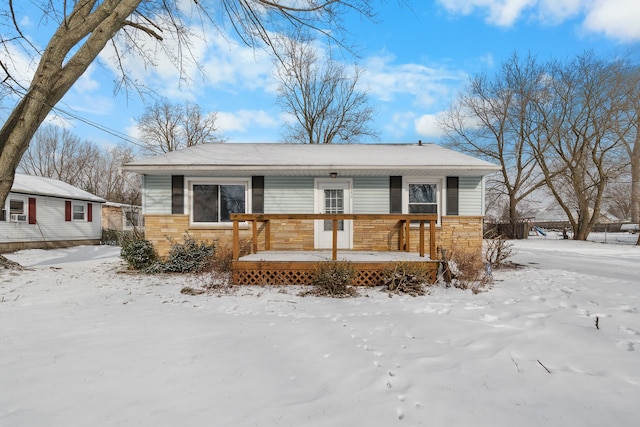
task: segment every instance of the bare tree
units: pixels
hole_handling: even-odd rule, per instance
[[[23,156],[18,169],[26,174],[57,179],[78,187],[83,187],[85,182],[84,173],[100,155],[99,150],[94,144],[84,141],[66,129],[62,129],[53,125],[47,125],[40,128],[36,133],[33,141]]]
[[[367,92],[357,88],[362,72],[360,67],[354,66],[350,75],[345,65],[332,59],[320,58],[310,39],[304,36],[298,36],[283,39],[277,64],[278,101],[284,111],[292,117],[292,121],[285,123],[285,140],[292,142],[318,144],[327,144],[338,141],[350,141],[366,136],[376,138],[378,133],[369,127],[375,111],[368,105],[368,97]]]
[[[606,208],[608,212],[623,220],[631,217],[632,205],[632,200],[629,196],[631,193],[631,187],[629,182],[623,182],[610,183],[608,186],[606,198]]]
[[[144,144],[143,149],[151,154],[161,154],[199,144],[222,142],[223,140],[217,133],[215,113],[203,114],[199,105],[187,102],[183,105],[164,99],[146,108],[144,113],[138,120],[138,128],[140,132],[140,138]]]
[[[293,3],[287,0],[221,0],[213,5],[197,1],[186,3],[173,0],[82,0],[58,2],[40,0],[34,8],[42,11],[42,16],[32,17],[32,22],[45,21],[56,22],[58,26],[44,49],[39,49],[23,32],[15,13],[16,0],[9,0],[0,5],[0,22],[8,32],[0,34],[0,47],[3,53],[0,63],[0,79],[2,96],[10,95],[19,99],[0,130],[0,204],[4,202],[13,182],[13,178],[19,162],[39,126],[54,107],[86,70],[108,43],[112,41],[118,56],[117,63],[122,71],[121,82],[128,83],[126,71],[122,67],[122,55],[139,53],[148,63],[153,64],[153,51],[140,50],[144,39],[155,39],[180,69],[184,54],[188,55],[190,33],[185,21],[198,19],[209,20],[216,26],[222,23],[213,18],[226,17],[244,41],[252,46],[262,42],[271,45],[271,34],[290,26],[315,28],[334,38],[340,28],[339,11],[356,10],[367,16],[372,16],[371,4],[375,0],[300,0]],[[12,74],[11,49],[16,46],[31,55],[37,68],[28,85],[21,84],[18,76]],[[162,43],[166,35],[171,35],[181,44],[177,51]],[[182,6],[191,6],[191,11],[185,10]],[[118,35],[118,44],[113,40]]]
[[[129,203],[135,199],[139,204],[140,188],[140,183],[131,173],[121,172],[120,166],[135,159],[131,147],[122,146],[103,149],[88,141],[83,141],[78,137],[67,130],[62,130],[54,125],[48,125],[39,129],[18,166],[18,171],[31,175],[52,178],[68,183],[110,201],[124,203]]]
[[[141,202],[141,182],[135,174],[121,171],[120,168],[123,164],[134,160],[134,155],[131,147],[123,146],[104,148],[89,166],[84,171],[82,188],[107,200],[108,201],[127,204],[135,204],[139,205]]]
[[[640,67],[629,61],[624,64],[624,68],[620,74],[621,84],[626,87],[625,98],[627,102],[626,107],[621,109],[613,130],[620,139],[628,156],[630,169],[629,173],[630,181],[630,186],[628,194],[630,195],[629,206],[629,216],[632,222],[636,223],[640,222]]]
[[[542,96],[546,69],[532,55],[521,58],[514,52],[493,76],[481,74],[471,78],[470,82],[440,121],[440,126],[444,130],[449,145],[457,149],[499,164],[501,168],[500,174],[489,178],[488,187],[496,194],[506,197],[508,217],[511,221],[515,221],[519,214],[518,204],[533,192],[545,185],[544,178],[540,176],[535,157],[530,150],[530,141],[536,137],[538,125],[538,117],[535,107],[537,98]]]
[[[625,86],[622,82],[620,62],[607,62],[596,57],[593,53],[587,52],[566,63],[555,62],[550,68],[547,83],[547,97],[540,101],[537,108],[540,115],[540,131],[531,144],[538,164],[545,177],[546,185],[566,215],[573,229],[574,239],[584,241],[599,218],[608,182],[623,171],[627,164],[620,151],[622,141],[614,131],[619,112],[626,107]]]

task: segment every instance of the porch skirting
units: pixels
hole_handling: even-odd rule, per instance
[[[269,251],[245,256],[232,263],[232,281],[234,285],[311,285],[314,274],[320,263],[331,262],[331,251]],[[436,283],[439,262],[411,254],[400,252],[380,252],[340,251],[338,257],[338,261],[348,261],[356,270],[355,286],[376,286],[381,285],[385,268],[390,266],[399,261],[423,264],[427,272],[427,283]]]

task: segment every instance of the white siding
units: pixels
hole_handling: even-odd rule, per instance
[[[389,214],[389,177],[353,177],[353,213],[372,214]]]
[[[167,175],[145,175],[143,181],[143,208],[145,214],[171,214],[171,203],[172,197],[171,176]]]
[[[483,202],[482,183],[482,177],[459,177],[459,216],[473,216],[482,215],[483,211],[482,206]]]
[[[270,177],[265,177],[264,200],[264,213],[314,213],[314,177]]]
[[[52,197],[19,195],[26,198],[33,196],[36,200],[36,224],[28,224],[28,222],[12,222],[0,221],[0,243],[43,241],[57,241],[74,240],[101,239],[101,203],[93,203],[92,210],[92,222],[84,221],[65,221],[65,199]],[[74,204],[85,204],[85,216],[87,211],[86,206],[88,202],[80,201],[73,201]]]

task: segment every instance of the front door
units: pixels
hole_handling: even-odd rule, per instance
[[[351,179],[316,179],[316,213],[343,213],[347,214],[351,213]],[[332,248],[332,228],[333,222],[330,220],[317,220],[315,223],[315,247],[318,249],[328,249]],[[337,247],[340,249],[352,249],[352,221],[341,221],[338,221],[338,238]]]

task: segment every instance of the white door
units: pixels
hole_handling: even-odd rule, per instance
[[[324,180],[316,179],[316,213],[343,213],[347,214],[351,213],[351,180],[334,178]],[[332,221],[317,220],[315,223],[315,245],[317,249],[328,249],[332,248]],[[338,221],[338,239],[337,246],[341,249],[352,249],[352,221],[341,221]]]

